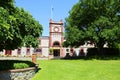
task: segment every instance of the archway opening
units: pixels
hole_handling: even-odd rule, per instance
[[[53,44],[54,47],[59,47],[60,45],[61,44],[57,41],[56,40]]]
[[[53,52],[53,54],[55,57],[60,56],[60,49],[54,49]]]

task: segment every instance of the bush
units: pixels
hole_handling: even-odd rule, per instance
[[[119,58],[119,49],[117,48],[104,48],[100,50],[97,49],[99,48],[89,48],[87,51],[87,58],[91,58],[104,59],[108,59]]]
[[[33,62],[27,61],[13,60],[0,60],[0,70],[4,70],[17,69],[27,68],[30,67],[34,67],[35,65]]]
[[[87,51],[87,56],[94,56],[98,55],[98,51],[97,48],[88,48]]]
[[[99,56],[103,56],[101,55],[108,56],[119,56],[119,52],[118,48],[104,48],[99,51],[98,52],[98,48],[90,48],[86,51],[88,51],[87,56],[97,56],[95,55]]]
[[[15,63],[14,66],[15,69],[28,68],[30,66],[28,64],[22,63]]]

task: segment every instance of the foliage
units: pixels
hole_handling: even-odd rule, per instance
[[[15,69],[28,68],[30,66],[28,64],[22,63],[15,63],[14,65]]]
[[[47,60],[40,60],[38,61],[37,61],[40,65],[41,70],[36,73],[36,75],[31,79],[34,80],[118,80],[120,77],[119,75],[120,71],[119,66],[120,68],[120,60],[86,60],[88,61],[84,60],[49,60],[51,61]]]
[[[29,61],[25,61],[13,60],[0,60],[0,66],[1,64],[0,69],[1,70],[6,70],[15,69],[19,69],[31,67],[34,67],[36,65],[34,63]]]
[[[0,0],[0,7],[2,7],[7,10],[10,14],[14,14],[15,9],[14,0]]]
[[[0,38],[1,36],[0,43],[0,50],[6,49],[11,50],[11,49],[15,49],[24,45],[25,43],[27,47],[31,46],[33,47],[37,47],[38,45],[38,39],[37,39],[40,35],[41,37],[42,31],[42,25],[38,24],[40,23],[34,19],[30,13],[26,11],[22,8],[19,8],[15,6],[14,1],[15,0],[6,0],[6,2],[2,0],[0,0]],[[29,36],[29,40],[28,38]],[[29,42],[31,41],[31,43]],[[31,40],[30,39],[31,37]],[[33,41],[35,42],[32,42]]]
[[[100,55],[97,49],[98,48],[90,48],[87,50],[87,54],[86,59],[89,59],[93,57],[96,57],[96,59],[116,59],[114,58],[118,59],[116,58],[120,59],[119,53],[119,49],[117,48],[102,48],[101,51]]]
[[[38,47],[39,41],[37,37],[35,39],[34,36],[28,35],[29,36],[25,36],[24,41],[26,47],[31,47],[32,44],[32,47]]]
[[[51,47],[49,50],[49,54],[52,54],[53,53],[53,49]]]
[[[107,43],[109,47],[113,47],[114,43],[112,42],[116,42],[119,43],[120,37],[120,14],[119,16],[120,10],[120,0],[81,0],[73,6],[69,13],[69,15],[66,19],[66,26],[65,24],[66,32],[66,43],[65,41],[64,46],[73,46],[77,47],[81,45],[86,41],[90,41],[95,44],[95,46],[99,48],[103,48],[103,46],[106,42]]]

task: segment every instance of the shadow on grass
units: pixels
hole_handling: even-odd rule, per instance
[[[39,67],[39,64],[36,64],[35,68],[36,66],[36,73],[42,69]]]

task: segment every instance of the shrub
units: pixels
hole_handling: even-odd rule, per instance
[[[88,50],[87,56],[104,56],[102,55],[107,56],[118,56],[119,55],[119,51],[118,48],[105,48],[101,49],[98,53],[98,48],[88,48],[87,52]]]
[[[23,68],[34,67],[36,65],[34,63],[30,61],[26,61],[14,60],[0,60],[0,70],[4,70],[15,69],[22,69]]]
[[[22,63],[15,63],[14,66],[15,69],[28,68],[30,66],[28,64]]]
[[[98,48],[88,48],[87,52],[87,56],[88,60],[90,58],[105,59],[114,59],[118,58],[119,60],[119,49],[117,48],[104,48],[98,51]]]
[[[53,51],[53,49],[51,47],[49,50],[49,54],[52,55]]]

